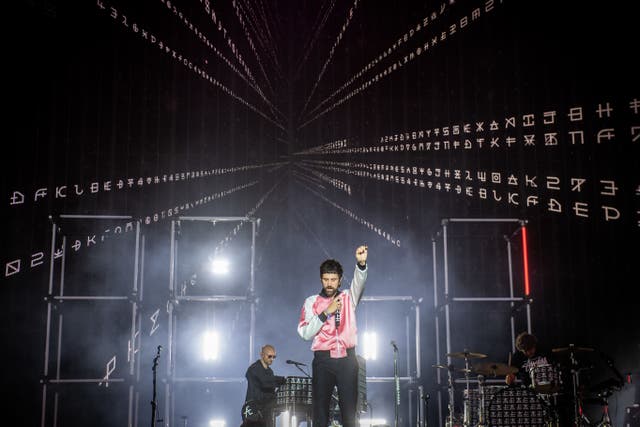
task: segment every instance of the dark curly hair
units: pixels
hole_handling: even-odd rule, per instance
[[[515,344],[517,349],[521,351],[525,352],[535,347],[538,342],[537,338],[533,335],[526,332],[521,332],[516,338]]]
[[[320,266],[320,276],[326,273],[337,273],[341,278],[343,274],[343,269],[340,263],[333,259],[326,259]]]

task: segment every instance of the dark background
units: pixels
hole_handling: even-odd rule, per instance
[[[241,378],[263,343],[275,344],[279,357],[273,368],[279,375],[300,375],[284,358],[311,363],[311,353],[295,331],[302,300],[318,290],[317,267],[324,258],[340,259],[350,280],[357,244],[369,246],[370,268],[366,296],[412,296],[416,305],[365,301],[359,309],[359,329],[382,328],[378,361],[367,366],[369,376],[393,376],[391,339],[401,343],[401,375],[415,377],[411,385],[403,381],[402,424],[415,425],[405,397],[420,384],[429,395],[429,424],[442,423],[434,364],[446,354],[441,328],[440,355],[436,351],[434,286],[443,287],[442,220],[448,218],[521,219],[527,228],[532,330],[550,349],[574,344],[594,349],[587,384],[613,374],[600,364],[607,356],[630,382],[609,398],[614,423],[622,424],[624,408],[639,400],[636,383],[640,369],[640,334],[637,319],[639,200],[640,88],[635,60],[638,38],[632,5],[541,1],[379,2],[292,1],[212,3],[216,22],[204,1],[64,2],[31,0],[6,10],[5,42],[6,137],[3,146],[3,340],[4,391],[22,425],[80,425],[125,425],[130,390],[137,394],[137,425],[150,422],[151,366],[158,344],[167,347],[171,221],[177,216],[249,216],[260,218],[255,244],[255,294],[249,293],[251,226],[181,224],[176,284],[188,283],[190,294],[241,295],[256,299],[255,354],[249,355],[249,305],[240,303],[179,305],[176,375],[235,378],[241,382],[176,383],[173,425],[189,417],[189,425],[205,425],[206,418],[225,418],[228,425],[238,425],[245,388]],[[450,223],[449,260],[450,297],[508,295],[506,237],[511,238],[516,295],[523,296],[522,250],[518,223]],[[452,304],[452,352],[470,349],[503,364],[512,348],[507,304]],[[208,366],[189,358],[190,315],[225,329],[223,362]],[[214,249],[236,259],[238,273],[225,283],[209,283],[198,260]],[[393,420],[393,385],[373,382],[367,387],[375,416]],[[132,300],[139,301],[138,374],[129,375],[127,362]],[[420,307],[421,378],[416,378],[415,350],[405,337],[405,318],[413,319],[415,306]],[[62,378],[102,378],[112,356],[123,383],[54,383],[58,369]],[[65,295],[126,295],[125,301],[63,301],[52,299],[64,284]],[[167,358],[163,353],[158,374],[160,411],[166,410]],[[130,220],[67,220],[65,214],[131,216]],[[144,241],[144,267],[135,272],[136,225]],[[64,275],[60,256],[53,260],[53,293],[49,289],[52,254],[61,249],[66,235]],[[145,295],[131,294],[132,278],[137,274]],[[527,328],[520,310],[516,333]],[[52,223],[58,227],[52,251]],[[597,419],[599,406],[587,409]],[[571,137],[583,131],[582,143]]]

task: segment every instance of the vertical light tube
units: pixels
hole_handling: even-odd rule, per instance
[[[521,226],[522,231],[522,235],[523,257],[524,275],[525,289],[525,296],[529,297],[530,293],[529,270],[528,259],[528,254],[527,239],[526,228],[524,224]]]

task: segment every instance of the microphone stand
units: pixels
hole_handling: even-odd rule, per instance
[[[429,394],[425,394],[423,397],[423,401],[424,409],[423,415],[424,427],[428,427],[428,402],[430,398],[430,396]]]
[[[312,377],[297,364],[294,364],[298,370],[299,369],[307,378],[311,378]]]
[[[156,419],[156,412],[157,407],[156,396],[156,380],[158,361],[160,357],[160,353],[162,348],[159,344],[157,348],[157,353],[153,360],[153,365],[152,369],[153,373],[153,380],[152,382],[153,386],[151,406],[152,406],[151,423],[151,427],[155,427]]]
[[[399,416],[400,394],[400,389],[398,371],[398,349],[394,341],[391,341],[391,345],[393,346],[394,352],[394,369],[395,391],[395,422],[394,427],[399,427]]]

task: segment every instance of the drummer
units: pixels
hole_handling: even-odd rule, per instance
[[[505,376],[505,382],[509,385],[514,384],[517,377],[525,386],[531,386],[532,381],[530,373],[535,366],[548,365],[552,363],[551,353],[540,349],[537,337],[527,332],[522,332],[516,337],[515,346],[518,351],[511,359],[509,364],[519,370],[515,374],[511,373]]]

